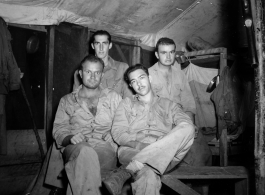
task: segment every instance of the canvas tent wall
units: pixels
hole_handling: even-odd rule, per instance
[[[70,0],[51,1],[45,0],[32,1],[24,0],[20,1],[10,0],[0,2],[0,15],[8,23],[35,25],[57,25],[62,22],[67,22],[84,26],[94,29],[105,29],[115,35],[140,40],[142,46],[154,47],[156,42],[160,37],[165,36],[173,38],[178,46],[177,49],[182,50],[188,39],[195,35],[200,37],[214,46],[212,47],[225,47],[239,45],[243,46],[246,45],[246,37],[244,32],[238,33],[244,29],[240,4],[240,1],[218,0],[124,0],[108,0],[103,1],[85,0],[80,0],[76,1]]]

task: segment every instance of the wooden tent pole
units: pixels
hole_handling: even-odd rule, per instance
[[[54,50],[55,32],[55,28],[54,26],[50,26],[48,31],[47,38],[47,51],[46,61],[45,80],[45,119],[44,123],[46,134],[46,138],[47,148],[51,145],[52,141],[50,138],[51,138],[52,124],[52,109],[53,89],[53,74],[54,54]]]
[[[265,114],[265,71],[264,73],[265,67],[265,37],[264,12],[265,4],[264,0],[251,0],[252,6],[254,6],[254,11],[253,15],[257,16],[256,17],[256,21],[254,21],[255,30],[256,46],[257,51],[258,55],[258,66],[255,70],[255,89],[256,95],[255,118],[255,152],[254,150],[255,158],[255,177],[256,191],[256,195],[265,195],[265,122],[264,118]]]

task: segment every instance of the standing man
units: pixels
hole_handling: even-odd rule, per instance
[[[149,68],[150,77],[156,79],[152,79],[152,89],[158,96],[170,99],[181,106],[183,110],[191,119],[195,123],[196,104],[191,91],[188,80],[185,74],[181,69],[180,65],[176,61],[176,47],[175,42],[171,39],[163,37],[159,39],[156,45],[156,50],[155,54],[158,60],[158,62]],[[204,139],[202,133],[196,129],[196,136],[193,145],[188,153],[183,160],[183,163],[193,166],[210,166],[212,162],[212,158],[211,151],[207,143]]]
[[[129,68],[126,73],[125,78],[136,93],[132,100],[128,98],[122,100],[117,110],[115,115],[111,132],[114,140],[119,144],[118,155],[119,161],[125,166],[112,174],[109,178],[103,182],[112,195],[116,195],[120,194],[121,189],[125,181],[133,174],[135,180],[132,185],[133,194],[138,195],[159,195],[161,184],[160,176],[164,173],[173,160],[175,165],[181,161],[189,150],[193,142],[195,133],[193,123],[188,115],[183,112],[179,105],[169,99],[157,96],[152,92],[148,71],[143,65],[136,65]]]
[[[69,182],[67,190],[67,194],[80,195],[99,195],[101,186],[101,175],[110,171],[116,168],[116,151],[117,147],[110,134],[110,131],[115,112],[121,100],[121,96],[114,91],[107,88],[103,89],[100,85],[103,76],[104,62],[99,58],[92,55],[88,55],[81,62],[78,71],[83,83],[74,91],[61,99],[59,105],[55,118],[53,130],[53,135],[57,146],[61,151],[64,163],[64,166]],[[54,173],[56,177],[60,173]],[[54,147],[52,152],[56,152]],[[57,160],[57,165],[61,164]],[[57,168],[52,170],[61,170]]]
[[[109,55],[109,51],[112,47],[111,35],[106,31],[102,30],[99,30],[94,33],[92,37],[92,41],[91,45],[95,52],[95,54],[98,58],[102,59],[105,65],[104,71],[104,75],[100,84],[102,88],[107,88],[112,89],[122,96],[122,98],[128,97],[132,97],[132,93],[128,86],[124,80],[124,73],[129,66],[125,63],[116,61],[112,59]],[[77,71],[75,73],[74,80],[74,84],[73,89],[75,90],[80,84],[80,83],[77,76],[78,76]]]

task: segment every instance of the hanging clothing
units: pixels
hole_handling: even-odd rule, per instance
[[[4,20],[0,17],[0,94],[6,94],[11,90],[18,90],[20,87],[20,70],[18,67],[12,51],[12,49],[10,41],[12,40],[11,35]]]

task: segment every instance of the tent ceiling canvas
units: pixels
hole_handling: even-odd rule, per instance
[[[27,0],[6,0],[0,2],[0,16],[8,23],[39,25],[55,25],[64,22],[72,23],[88,27],[92,29],[103,29],[107,30],[113,34],[125,37],[139,39],[142,44],[153,47],[158,38],[165,36],[173,38],[179,47],[183,47],[188,39],[195,34],[200,36],[205,40],[209,42],[214,46],[225,46],[225,37],[228,26],[225,22],[227,19],[226,9],[228,0],[58,0],[54,1],[46,0],[37,0],[33,1]]]

